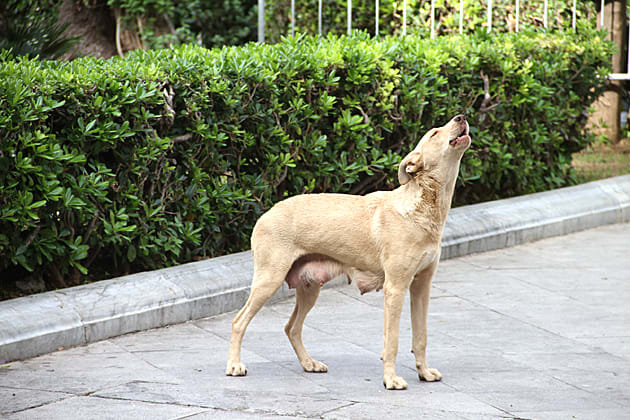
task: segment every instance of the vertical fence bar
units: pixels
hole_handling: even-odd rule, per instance
[[[318,0],[318,33],[321,38],[322,35],[322,0]]]
[[[265,41],[265,5],[264,0],[258,0],[258,42],[260,43],[264,43]]]
[[[379,0],[376,0],[375,5],[375,37],[378,38],[379,36]]]
[[[294,37],[295,37],[295,0],[291,0],[291,36]]]
[[[459,27],[459,32],[461,36],[463,33],[463,21],[464,7],[463,0],[460,0],[460,8]]]
[[[403,35],[406,35],[407,29],[407,0],[404,0],[403,20],[403,25],[404,23],[403,30]]]
[[[600,30],[604,28],[604,18],[605,0],[601,0],[600,13],[601,18],[600,21]]]
[[[431,0],[430,16],[431,30],[430,35],[431,33],[431,39],[435,39],[435,1]]]
[[[520,4],[519,0],[516,0],[516,20],[515,31],[518,32],[519,32],[519,28],[520,8]]]
[[[544,3],[544,15],[543,19],[544,27],[546,30],[548,26],[548,0],[545,0]]]
[[[351,0],[347,0],[347,34],[350,35],[352,26],[351,27],[352,11],[352,2]]]
[[[573,1],[572,16],[572,28],[575,32],[576,26],[576,0]]]
[[[491,32],[492,28],[492,0],[488,0],[488,4],[487,23],[487,31],[490,32]]]

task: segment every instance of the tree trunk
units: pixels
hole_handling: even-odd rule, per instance
[[[63,58],[68,59],[75,55],[108,58],[116,54],[114,39],[115,22],[108,7],[105,2],[96,2],[94,6],[90,7],[86,6],[82,1],[72,0],[63,0],[59,8],[59,22],[70,24],[64,35],[69,36],[73,36],[77,35],[81,37],[80,42],[71,53],[65,55]]]
[[[620,115],[620,95],[616,90],[608,89],[593,105],[595,111],[591,117],[589,123],[594,133],[598,135],[603,135],[613,144],[618,142],[621,138]],[[625,36],[626,14],[626,0],[612,0],[606,1],[604,10],[598,10],[597,26],[600,27],[601,23],[601,13],[604,13],[604,25],[608,32],[608,38],[617,44],[617,51],[612,58],[612,69],[614,73],[621,73],[625,72],[624,54],[624,46],[627,41]],[[618,81],[612,81],[610,82],[620,88],[622,84]]]

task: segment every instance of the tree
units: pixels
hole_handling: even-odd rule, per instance
[[[620,114],[621,107],[622,85],[621,80],[611,80],[607,90],[594,104],[595,111],[591,118],[591,125],[596,133],[604,136],[613,143],[617,143],[621,139]],[[625,59],[627,52],[626,15],[626,0],[607,0],[603,11],[598,1],[598,13],[597,26],[601,29],[601,18],[603,13],[604,21],[604,28],[608,30],[608,38],[617,44],[618,49],[612,58],[612,68],[614,73],[624,73],[625,67]]]

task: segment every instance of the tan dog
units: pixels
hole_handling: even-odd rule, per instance
[[[258,220],[251,237],[254,266],[253,283],[248,301],[234,319],[226,375],[243,376],[248,372],[240,360],[241,343],[247,324],[281,285],[283,281],[296,288],[296,305],[285,330],[303,369],[308,372],[326,372],[328,366],[311,358],[302,342],[302,327],[306,316],[315,303],[322,285],[333,278],[344,274],[354,281],[362,293],[383,288],[385,296],[384,346],[381,357],[384,365],[384,384],[387,389],[405,389],[407,384],[395,371],[400,319],[405,292],[410,289],[414,353],[419,379],[429,381],[441,380],[442,376],[436,369],[430,369],[426,364],[427,314],[431,282],[440,257],[442,232],[450,206],[462,155],[471,143],[465,115],[458,115],[443,127],[433,129],[426,133],[415,149],[404,158],[399,167],[398,176],[401,186],[393,191],[381,191],[361,196],[338,194],[309,194],[296,196],[278,203]]]

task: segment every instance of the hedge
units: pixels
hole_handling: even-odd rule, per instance
[[[253,223],[273,203],[289,195],[327,191],[361,194],[395,187],[396,165],[426,130],[463,111],[469,116],[473,145],[464,158],[456,192],[456,203],[469,203],[549,189],[575,183],[570,154],[583,148],[594,138],[585,131],[587,109],[602,88],[613,47],[598,33],[584,27],[577,33],[532,33],[443,37],[435,40],[386,38],[377,43],[361,32],[348,37],[286,39],[278,45],[251,45],[209,50],[194,46],[132,53],[124,59],[80,59],[70,62],[42,62],[0,53],[0,290],[22,278],[42,278],[53,288],[247,249]]]

